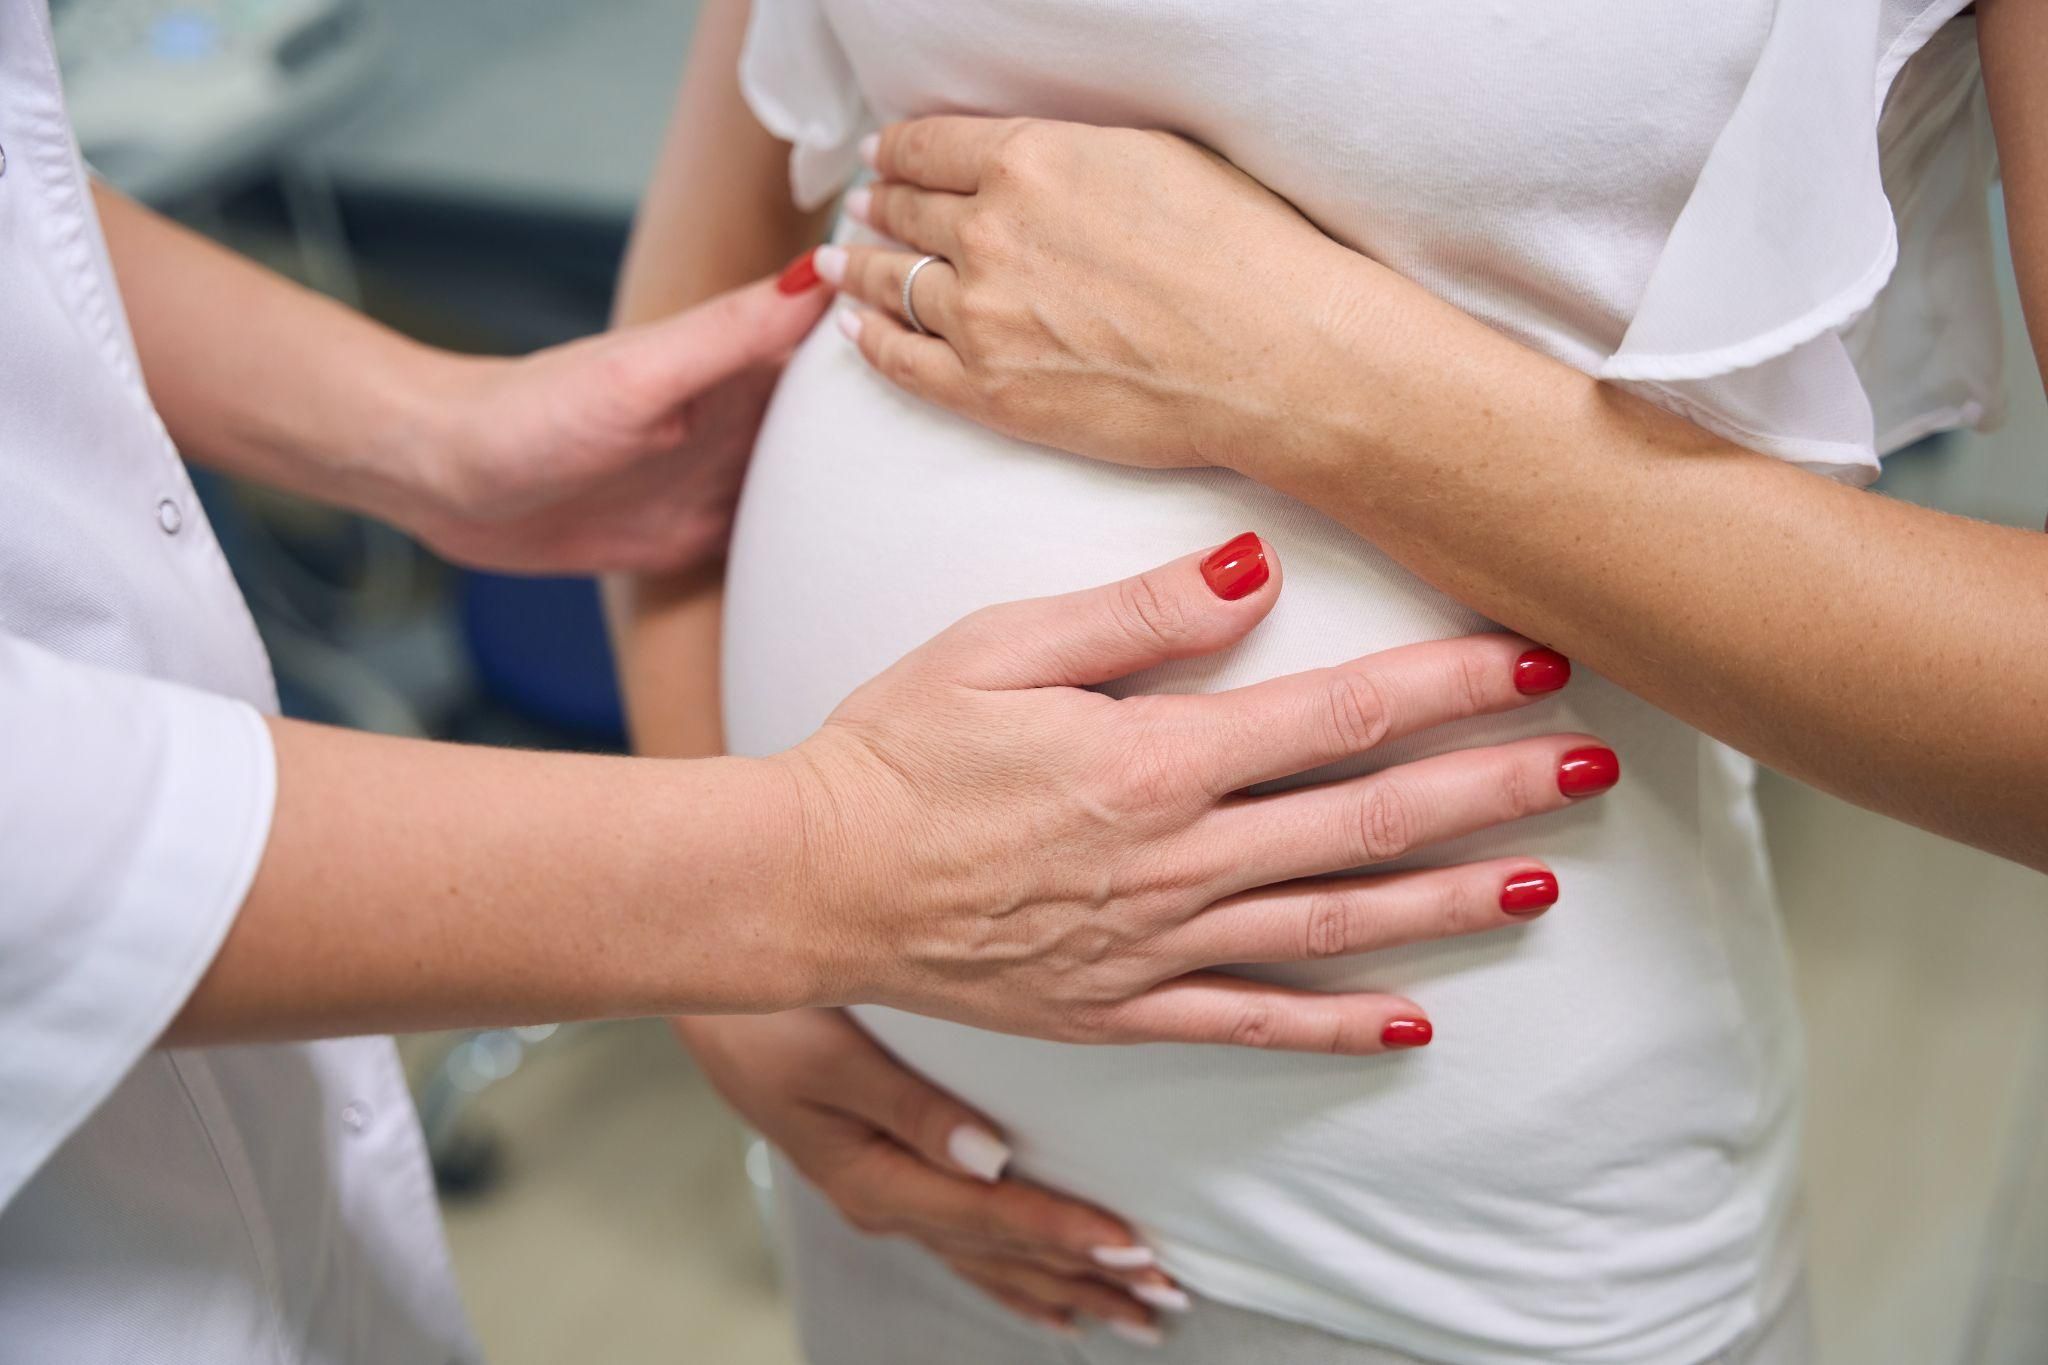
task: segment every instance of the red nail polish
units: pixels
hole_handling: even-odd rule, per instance
[[[804,253],[791,263],[777,280],[776,289],[784,295],[796,295],[807,291],[817,285],[820,279],[816,269],[813,250]]]
[[[1570,681],[1571,667],[1569,659],[1557,652],[1546,647],[1541,647],[1522,653],[1514,663],[1514,684],[1518,692],[1527,695],[1554,692],[1564,687]]]
[[[1255,533],[1246,532],[1236,537],[1217,549],[1201,562],[1201,571],[1212,592],[1225,601],[1239,600],[1255,591],[1269,581],[1270,571],[1263,543]]]
[[[1620,771],[1618,757],[1613,750],[1600,746],[1578,748],[1567,753],[1560,762],[1557,779],[1560,793],[1573,798],[1595,795],[1612,787],[1619,781]]]
[[[1500,896],[1500,908],[1507,914],[1519,916],[1532,916],[1554,905],[1559,897],[1558,882],[1554,875],[1546,870],[1518,874],[1507,881]]]
[[[1433,1027],[1427,1019],[1398,1018],[1389,1021],[1383,1026],[1381,1040],[1384,1047],[1391,1049],[1410,1049],[1428,1045],[1433,1037]]]

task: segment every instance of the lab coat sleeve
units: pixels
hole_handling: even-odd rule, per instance
[[[261,715],[245,703],[171,683],[77,663],[0,632],[0,1209],[108,1095],[171,1023],[213,958],[252,882],[269,830],[276,788],[273,746]]]

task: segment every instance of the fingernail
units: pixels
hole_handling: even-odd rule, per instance
[[[864,186],[853,190],[845,196],[842,207],[845,215],[857,222],[867,225],[872,196],[871,191]]]
[[[1558,881],[1548,870],[1518,874],[1507,881],[1500,896],[1500,907],[1506,914],[1532,917],[1555,904],[1559,894]]]
[[[1614,751],[1603,746],[1592,746],[1573,750],[1567,753],[1560,762],[1557,779],[1559,790],[1564,796],[1576,798],[1590,796],[1606,791],[1617,783],[1620,775],[1618,757]]]
[[[1263,586],[1271,576],[1264,545],[1256,533],[1246,532],[1225,543],[1201,562],[1201,571],[1212,592],[1225,601],[1239,600]]]
[[[957,1164],[983,1180],[992,1183],[1000,1179],[1013,1154],[1010,1147],[992,1134],[971,1124],[963,1124],[956,1127],[948,1137],[947,1152]]]
[[[1106,1323],[1108,1330],[1123,1339],[1146,1348],[1155,1349],[1163,1345],[1164,1335],[1158,1328],[1150,1325],[1118,1320],[1113,1320]]]
[[[877,169],[877,163],[880,138],[878,133],[865,136],[858,142],[858,154],[862,162],[871,169]]]
[[[1131,1270],[1148,1268],[1156,1264],[1156,1256],[1150,1248],[1140,1245],[1118,1246],[1106,1245],[1093,1248],[1090,1254],[1094,1261],[1105,1268]]]
[[[1552,692],[1562,689],[1570,680],[1571,666],[1569,659],[1557,652],[1546,647],[1540,647],[1524,653],[1517,658],[1514,667],[1514,685],[1519,693],[1530,695]],[[825,273],[822,260],[819,264],[820,275]]]
[[[1397,1018],[1386,1023],[1383,1027],[1381,1038],[1383,1046],[1390,1049],[1410,1049],[1428,1045],[1433,1037],[1433,1027],[1428,1020],[1416,1018]]]
[[[1135,1284],[1127,1287],[1133,1297],[1153,1307],[1172,1313],[1184,1313],[1192,1310],[1191,1298],[1182,1290],[1175,1286],[1155,1284]]]
[[[858,343],[863,327],[863,321],[858,312],[851,308],[843,308],[838,312],[836,320],[839,330],[851,341]]]
[[[843,283],[848,263],[848,253],[845,248],[834,245],[826,245],[816,248],[811,254],[813,267],[818,278],[836,288]]]
[[[820,274],[816,264],[817,251],[806,252],[794,260],[781,274],[776,283],[777,290],[784,295],[800,294],[812,288],[819,282]]]

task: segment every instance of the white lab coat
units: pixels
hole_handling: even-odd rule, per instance
[[[259,713],[276,708],[267,660],[219,547],[146,391],[63,106],[43,0],[0,0],[0,594],[0,1363],[142,1365],[146,1362],[437,1365],[476,1355],[453,1288],[419,1127],[389,1040],[164,1052],[152,1047],[208,965],[248,888],[267,836],[275,785],[272,749]]]

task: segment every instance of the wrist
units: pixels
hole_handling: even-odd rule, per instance
[[[362,385],[368,404],[365,437],[347,473],[351,483],[347,501],[357,509],[431,541],[433,528],[467,518],[489,482],[476,446],[475,395],[509,360],[465,355],[397,337],[374,384]]]

